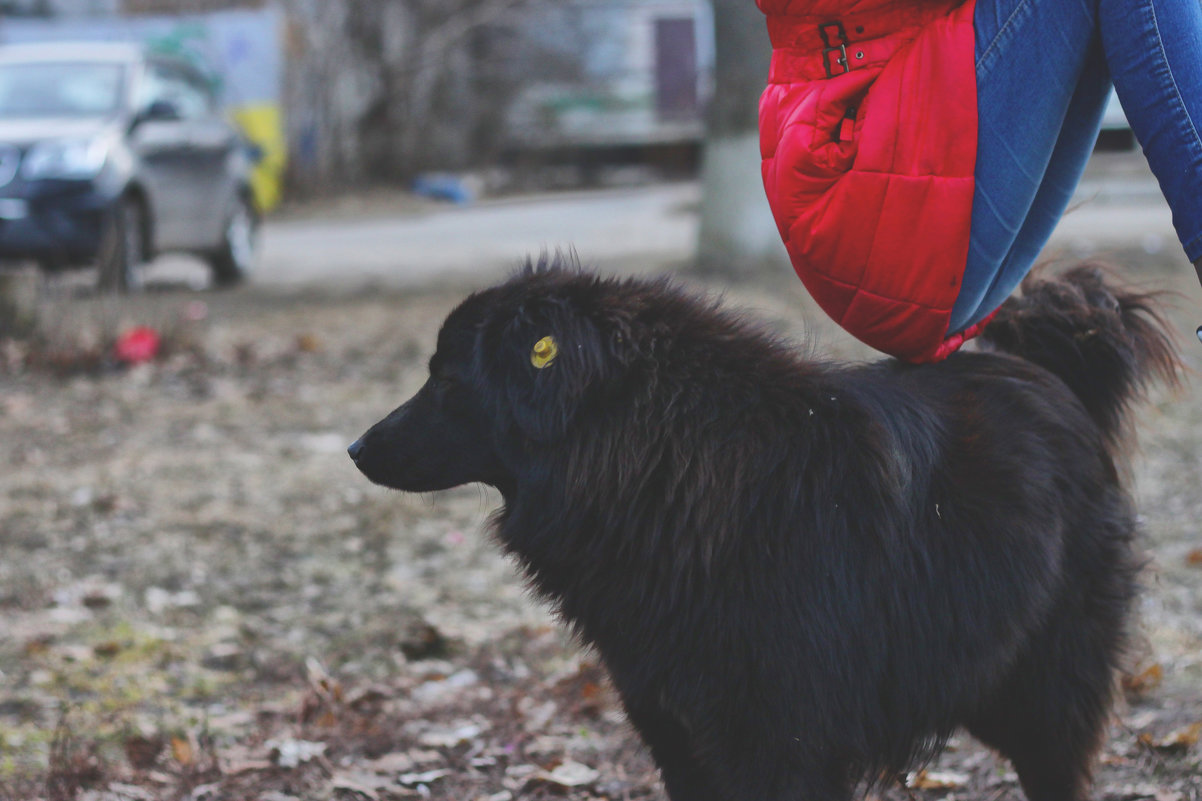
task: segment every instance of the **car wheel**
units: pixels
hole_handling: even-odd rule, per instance
[[[98,269],[98,288],[104,292],[125,292],[138,289],[142,287],[145,255],[146,216],[142,205],[136,198],[128,196],[121,199],[106,216],[101,239]]]
[[[247,197],[239,195],[226,219],[222,241],[218,249],[209,259],[215,285],[221,286],[232,286],[245,280],[253,270],[255,261],[259,221],[258,216]]]

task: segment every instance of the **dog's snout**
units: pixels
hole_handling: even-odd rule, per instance
[[[363,438],[359,438],[348,447],[347,452],[351,459],[357,463],[364,447]]]

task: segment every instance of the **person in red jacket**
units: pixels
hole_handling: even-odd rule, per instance
[[[1175,0],[760,0],[774,45],[772,72],[760,109],[765,188],[792,261],[820,305],[848,330],[872,346],[913,362],[942,359],[975,333],[1029,271],[1072,196],[1096,140],[1112,83],[1170,206],[1185,253],[1202,271],[1202,4]]]

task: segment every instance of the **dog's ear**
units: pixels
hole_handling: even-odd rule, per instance
[[[600,386],[620,373],[626,361],[622,353],[622,335],[612,330],[606,321],[584,313],[565,298],[546,297],[527,301],[495,333],[485,367],[499,386],[513,421],[526,436],[537,441],[550,441],[563,436],[574,422],[580,406],[588,401]]]

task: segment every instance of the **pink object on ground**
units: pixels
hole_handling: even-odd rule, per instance
[[[158,355],[161,344],[161,338],[156,330],[147,326],[139,326],[128,330],[119,337],[114,346],[114,356],[118,361],[128,364],[137,364],[153,360]]]

